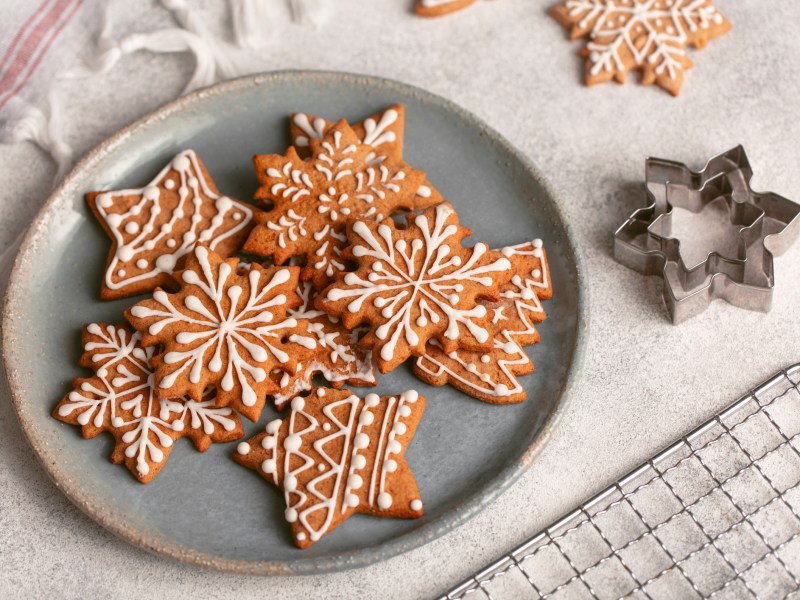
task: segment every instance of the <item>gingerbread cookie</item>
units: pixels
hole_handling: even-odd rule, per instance
[[[586,36],[590,40],[581,54],[587,59],[585,81],[588,86],[613,80],[623,84],[630,70],[642,70],[644,84],[655,83],[676,96],[680,93],[686,70],[694,65],[685,52],[689,44],[702,49],[709,41],[729,32],[731,25],[713,4],[713,0],[562,0],[549,11],[552,17],[571,29],[570,36],[573,40]]]
[[[366,322],[373,327],[360,343],[373,348],[373,356],[382,374],[391,371],[411,355],[423,356],[429,339],[437,338],[447,353],[461,348],[487,351],[492,349],[491,311],[477,302],[478,297],[498,301],[500,287],[512,277],[511,264],[501,253],[492,251],[482,242],[470,249],[462,246],[462,240],[472,232],[459,224],[458,217],[450,204],[445,202],[418,214],[407,214],[408,228],[399,230],[392,220],[380,222],[355,221],[348,226],[349,254],[359,265],[356,271],[342,275],[317,298],[317,307],[343,319],[344,326],[351,328]]]
[[[243,246],[246,252],[273,258],[276,264],[282,264],[291,257],[304,256],[307,261],[302,273],[303,280],[311,279],[319,290],[336,274],[345,270],[346,265],[341,253],[346,244],[345,224],[348,219],[365,218],[380,220],[401,209],[410,207],[425,175],[402,162],[387,160],[374,167],[365,161],[372,147],[362,144],[346,121],[340,121],[321,138],[310,140],[311,158],[303,161],[292,146],[285,155],[259,155],[253,158],[257,175],[262,184],[254,198],[274,202],[274,209],[256,216],[257,225]]]
[[[422,516],[423,506],[414,477],[404,458],[404,453],[414,434],[425,407],[425,399],[412,390],[396,396],[367,395],[363,400],[346,390],[318,388],[307,398],[297,397],[291,401],[291,413],[283,419],[270,422],[265,431],[238,445],[233,460],[244,466],[257,471],[262,477],[283,490],[286,503],[285,517],[291,525],[296,545],[302,548],[310,546],[354,513],[362,513],[388,517],[414,518]]]
[[[201,161],[192,149],[179,153],[145,188],[119,190],[87,193],[86,198],[90,208],[113,241],[101,289],[101,299],[110,300],[151,291],[157,287],[170,286],[173,282],[172,273],[183,266],[186,257],[199,241],[224,257],[239,249],[251,229],[254,209],[248,205],[220,194]]]
[[[314,289],[310,282],[303,282],[298,290],[298,294],[304,302],[300,307],[288,311],[289,316],[299,320],[303,319],[309,322],[309,331],[317,337],[318,344],[324,349],[321,354],[298,365],[295,375],[280,371],[273,373],[273,378],[281,389],[273,395],[274,404],[279,410],[294,397],[313,388],[313,376],[319,373],[336,388],[346,383],[353,386],[374,386],[377,382],[370,353],[357,343],[364,329],[347,329],[339,320],[314,308]]]
[[[476,0],[416,0],[416,5],[415,10],[418,15],[426,17],[434,17],[443,16],[463,9],[473,4]]]
[[[74,379],[74,390],[64,397],[53,411],[52,416],[63,422],[81,426],[83,437],[89,439],[104,431],[112,433],[116,441],[112,456],[113,464],[124,463],[140,482],[148,483],[164,466],[176,440],[188,436],[200,452],[207,450],[211,443],[232,441],[242,437],[243,429],[239,417],[228,407],[216,407],[212,392],[198,402],[186,397],[167,400],[160,399],[155,392],[153,370],[150,365],[155,349],[142,347],[140,334],[127,325],[90,324],[85,327],[83,335],[84,352],[79,363],[96,371],[95,377]]]
[[[404,126],[404,105],[395,105],[351,126],[361,143],[371,147],[371,151],[366,155],[365,160],[370,166],[376,166],[387,160],[391,162],[403,160]],[[334,126],[333,122],[320,117],[304,113],[292,113],[290,121],[290,131],[292,143],[296,148],[299,156],[304,159],[310,156],[310,140],[323,138],[328,131]],[[408,208],[412,210],[424,209],[441,202],[442,198],[436,189],[426,180],[418,189]]]
[[[279,390],[269,375],[276,367],[294,374],[298,363],[310,359],[320,350],[315,337],[308,330],[308,321],[290,317],[287,310],[302,304],[297,292],[299,273],[298,267],[264,268],[254,264],[244,276],[237,273],[238,258],[223,259],[203,246],[197,246],[187,261],[186,269],[176,276],[182,285],[174,295],[157,288],[152,298],[141,302],[126,311],[126,317],[141,334],[143,346],[164,345],[164,352],[155,358],[158,397],[169,398],[186,394],[199,401],[206,386],[216,386],[218,406],[230,406],[249,419],[257,420],[266,401],[266,396]]]
[[[487,402],[497,404],[509,404],[521,402],[526,399],[526,393],[517,376],[533,373],[534,366],[521,346],[536,344],[540,340],[535,324],[544,321],[546,315],[540,301],[552,298],[552,288],[546,256],[541,240],[537,239],[524,244],[505,248],[499,251],[511,261],[514,275],[510,281],[501,287],[501,299],[496,302],[481,302],[492,311],[494,347],[489,353],[461,350],[445,353],[435,339],[429,342],[426,354],[415,361],[413,372],[422,380],[433,385],[443,385],[447,383],[469,395]]]

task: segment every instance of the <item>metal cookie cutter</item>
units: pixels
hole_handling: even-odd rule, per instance
[[[714,299],[723,299],[736,307],[765,312],[770,311],[774,284],[774,257],[784,252],[800,234],[800,205],[776,194],[755,192],[750,185],[753,173],[743,147],[739,146],[711,159],[701,171],[695,173],[684,164],[664,159],[649,158],[646,163],[647,193],[650,205],[635,211],[615,233],[614,256],[617,261],[645,275],[658,275],[664,278],[664,300],[673,323],[677,324],[704,311]],[[680,254],[680,241],[672,235],[673,208],[680,207],[699,214],[710,202],[724,198],[728,207],[731,224],[739,228],[736,256],[726,256],[715,251],[708,254],[705,260],[688,268]]]

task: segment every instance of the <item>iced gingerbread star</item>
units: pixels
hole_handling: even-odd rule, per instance
[[[352,126],[354,132],[361,143],[372,148],[365,158],[369,165],[376,166],[386,161],[403,161],[404,125],[404,105],[396,105],[379,112]],[[336,124],[332,121],[306,113],[292,113],[290,121],[290,131],[292,142],[301,158],[307,158],[311,155],[310,140],[323,138]],[[418,189],[408,208],[412,210],[424,209],[442,202],[442,196],[426,179]]]
[[[540,301],[552,298],[552,288],[546,256],[541,240],[537,239],[527,243],[498,250],[511,261],[514,277],[501,287],[501,300],[494,302],[481,301],[492,313],[494,348],[488,352],[461,350],[446,353],[435,339],[428,344],[427,353],[415,361],[413,372],[422,380],[433,385],[449,384],[469,395],[487,402],[497,404],[509,404],[521,402],[526,399],[526,393],[517,376],[533,373],[534,366],[522,347],[537,343],[540,339],[535,324],[543,322],[547,317]]]
[[[153,370],[150,365],[155,349],[141,347],[141,335],[128,325],[89,324],[85,327],[83,338],[84,353],[79,363],[96,371],[95,377],[74,379],[74,390],[62,399],[51,414],[62,422],[81,426],[83,437],[89,439],[104,431],[112,433],[116,441],[112,456],[113,464],[124,463],[140,482],[148,483],[164,466],[176,440],[188,436],[202,453],[214,442],[227,442],[242,438],[243,430],[239,417],[228,407],[215,407],[214,394],[208,394],[199,402],[186,397],[164,400],[157,398]]]
[[[572,40],[584,37],[590,38],[582,54],[587,58],[586,71],[586,85],[613,80],[624,83],[627,73],[634,69],[643,71],[643,83],[648,84],[656,83],[677,97],[683,83],[685,70],[694,65],[685,52],[689,44],[702,49],[709,41],[729,32],[731,25],[713,4],[713,0],[562,0],[551,9],[550,14],[562,24],[571,28],[570,36]]]
[[[186,269],[179,274],[180,290],[173,295],[157,288],[152,298],[141,302],[126,311],[126,317],[141,334],[143,346],[163,345],[165,351],[155,358],[157,394],[164,399],[186,394],[199,401],[206,386],[216,386],[218,406],[230,406],[250,420],[257,420],[269,395],[279,390],[269,375],[275,368],[294,373],[298,363],[313,357],[319,350],[316,339],[308,330],[308,321],[289,317],[288,311],[302,303],[297,293],[299,271],[298,267],[264,268],[253,264],[245,274],[237,274],[238,259],[224,259],[199,245],[187,261]]]
[[[315,292],[310,282],[303,282],[297,292],[304,303],[298,308],[290,309],[288,314],[295,318],[308,320],[310,333],[316,336],[318,343],[323,349],[320,354],[298,365],[296,373],[277,372],[272,375],[281,389],[272,396],[275,406],[280,410],[293,398],[313,388],[313,376],[318,373],[337,388],[346,383],[353,386],[371,386],[377,383],[370,352],[359,345],[358,340],[363,330],[346,328],[340,320],[314,308]]]
[[[245,243],[244,251],[272,258],[276,264],[282,264],[291,257],[305,257],[306,264],[302,272],[303,280],[312,280],[318,289],[327,284],[336,273],[344,271],[346,266],[341,253],[346,244],[345,226],[348,219],[361,218],[380,220],[401,209],[413,206],[413,200],[424,178],[424,174],[411,168],[403,162],[387,160],[377,165],[371,165],[366,161],[372,147],[362,144],[346,121],[340,121],[320,139],[310,140],[311,157],[304,162],[292,146],[285,155],[257,155],[254,159],[256,173],[262,185],[255,194],[256,199],[273,202],[274,209],[256,216],[257,225]]]
[[[368,322],[372,329],[360,342],[373,350],[373,356],[382,374],[391,371],[411,355],[420,356],[426,354],[426,343],[437,338],[447,353],[458,349],[491,350],[491,312],[476,301],[480,298],[499,300],[499,287],[512,277],[510,261],[500,253],[489,250],[486,244],[479,243],[473,248],[463,247],[462,240],[472,232],[459,224],[458,217],[450,204],[445,202],[418,214],[407,215],[408,227],[400,230],[391,219],[383,222],[355,221],[348,226],[349,254],[358,265],[357,271],[343,274],[317,298],[317,307],[332,315],[340,317],[347,328]]]
[[[423,506],[414,477],[404,458],[406,448],[412,439],[425,407],[425,399],[412,390],[396,396],[379,396],[369,393],[363,400],[347,390],[319,388],[307,398],[298,397],[292,400],[290,414],[283,419],[270,422],[265,431],[240,444],[233,456],[236,462],[259,473],[263,478],[283,490],[286,505],[285,516],[291,526],[296,545],[302,548],[309,547],[353,514],[362,513],[388,517],[414,518],[422,516]]]
[[[198,156],[192,149],[179,153],[145,188],[128,189],[88,193],[86,198],[90,208],[113,241],[101,289],[101,299],[110,300],[151,291],[157,287],[170,286],[173,282],[172,273],[183,266],[186,257],[199,241],[224,257],[238,250],[252,227],[254,209],[246,204],[220,194]]]

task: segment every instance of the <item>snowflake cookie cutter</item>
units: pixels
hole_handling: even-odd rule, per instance
[[[645,275],[658,275],[664,278],[663,296],[672,323],[677,324],[705,310],[714,299],[721,299],[741,308],[763,312],[770,311],[775,282],[774,258],[787,250],[800,234],[800,205],[775,193],[754,191],[750,184],[753,172],[743,147],[738,146],[711,159],[702,170],[695,172],[682,163],[665,159],[649,158],[646,163],[648,206],[636,210],[614,234],[614,258],[620,263]],[[680,207],[697,214],[707,205],[722,198],[727,205],[731,224],[739,228],[735,257],[715,251],[709,253],[706,259],[693,266],[686,266],[680,252],[681,241],[673,236],[672,227],[673,208]]]

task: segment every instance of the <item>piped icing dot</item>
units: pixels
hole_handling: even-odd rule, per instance
[[[126,233],[130,234],[134,234],[138,232],[139,230],[139,225],[137,222],[133,221],[129,221],[125,226],[124,228]]]
[[[378,496],[377,501],[379,508],[383,510],[387,510],[391,507],[393,500],[392,496],[387,492],[381,492]]]
[[[168,239],[166,243],[167,247],[172,248],[174,248],[177,244],[176,240],[172,239]]]
[[[144,259],[138,259],[136,262],[136,267],[140,269],[145,269],[149,266],[148,265],[147,261]]]
[[[422,510],[423,506],[423,504],[420,499],[415,499],[410,502],[410,506],[411,510],[418,511]]]
[[[250,453],[251,449],[251,447],[249,443],[245,442],[242,442],[238,444],[237,448],[237,452],[241,455],[245,455]]]
[[[303,532],[298,532],[296,536],[296,539],[299,541],[304,541],[307,539],[307,535]]]

